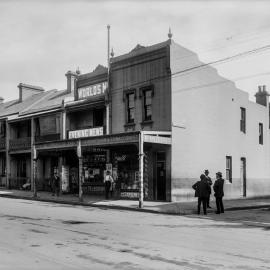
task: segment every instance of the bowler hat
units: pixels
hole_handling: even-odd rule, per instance
[[[216,175],[222,177],[222,173],[221,172],[217,172]]]
[[[209,173],[208,169],[207,169],[203,172],[208,173]]]

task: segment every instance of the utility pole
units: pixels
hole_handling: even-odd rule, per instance
[[[37,185],[36,187],[37,183],[36,185],[37,173],[37,152],[35,146],[33,146],[33,198],[37,198]]]
[[[107,87],[107,93],[106,110],[106,134],[107,136],[110,132],[110,25],[107,25],[107,63],[108,67],[107,82],[108,86]]]
[[[144,172],[144,152],[143,131],[140,131],[139,138],[139,162],[140,178],[140,182],[139,199],[139,208],[143,208],[144,192],[143,188],[144,184],[143,182]]]

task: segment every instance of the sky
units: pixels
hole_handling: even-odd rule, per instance
[[[94,1],[86,0],[0,0],[0,95],[6,101],[18,98],[19,94],[17,84],[23,83],[41,86],[46,90],[57,89],[66,89],[66,80],[65,73],[70,70],[80,69],[81,73],[91,72],[99,64],[106,65],[107,59],[107,24],[111,25],[111,44],[116,56],[129,52],[138,44],[148,46],[168,39],[168,30],[170,26],[175,42],[195,52],[203,62],[208,63],[248,51],[257,50],[254,53],[225,62],[213,65],[221,75],[235,82],[236,86],[250,94],[250,99],[254,100],[254,95],[259,85],[266,85],[270,91],[270,48],[256,50],[270,44],[270,1],[254,1],[236,0],[232,1],[212,0],[197,1],[193,0],[186,1],[130,0],[123,1],[105,0]]]

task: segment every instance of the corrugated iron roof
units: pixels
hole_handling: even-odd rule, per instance
[[[54,89],[52,90],[46,91],[42,93],[35,94],[27,98],[23,101],[19,103],[19,100],[15,100],[3,103],[0,107],[0,117],[2,118],[10,115],[19,114],[20,116],[42,111],[54,109],[61,108],[64,98],[69,96],[73,96],[73,93],[67,93],[67,90],[63,90],[59,91]]]

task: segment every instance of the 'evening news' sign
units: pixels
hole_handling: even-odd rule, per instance
[[[89,98],[93,96],[96,96],[104,94],[108,86],[108,83],[106,82],[102,82],[97,84],[85,87],[79,88],[78,89],[78,99],[84,99]]]
[[[68,136],[69,134],[69,139],[73,139],[87,137],[95,136],[99,136],[103,135],[103,127],[97,127],[99,128],[95,128],[79,130],[69,131]]]

